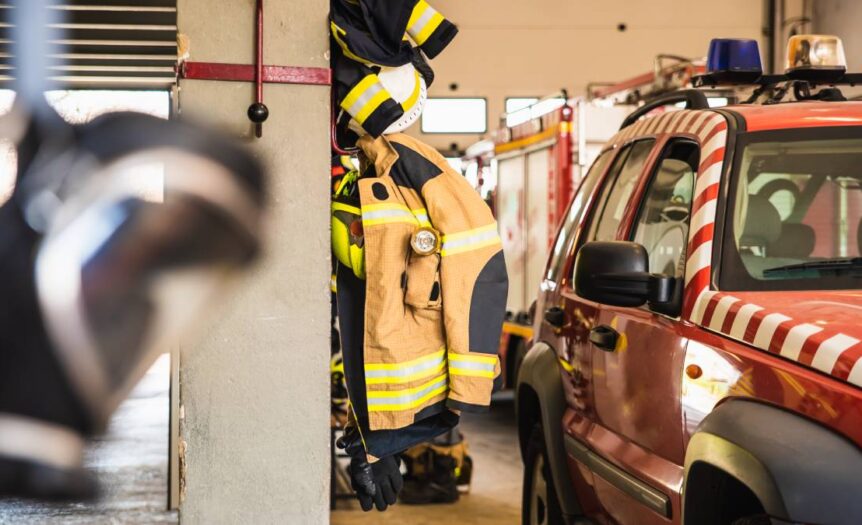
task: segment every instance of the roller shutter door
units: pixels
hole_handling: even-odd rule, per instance
[[[59,61],[52,69],[53,77],[65,88],[166,88],[175,82],[174,66],[177,60],[176,25],[176,0],[59,0],[53,8],[64,17],[61,22],[52,26],[55,31],[53,41],[60,44],[55,57]],[[10,28],[12,7],[8,0],[0,0],[0,84],[7,88],[13,76],[11,32]]]

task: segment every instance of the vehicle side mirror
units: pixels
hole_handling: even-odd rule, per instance
[[[649,273],[649,263],[647,251],[642,245],[631,242],[605,242],[595,241],[587,243],[580,248],[575,261],[574,282],[576,293],[583,298],[600,303],[614,306],[631,307],[641,306],[647,302],[658,305],[671,302],[674,296],[675,277]]]

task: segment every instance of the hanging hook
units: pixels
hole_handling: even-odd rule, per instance
[[[264,21],[263,4],[263,0],[257,0],[256,7],[256,65],[255,72],[256,94],[256,102],[249,106],[247,114],[249,119],[255,124],[255,134],[257,138],[262,138],[262,126],[269,116],[269,111],[267,107],[263,102],[263,84],[264,80],[263,63],[263,27]]]

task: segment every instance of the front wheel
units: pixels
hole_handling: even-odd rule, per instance
[[[562,514],[550,470],[542,428],[540,424],[536,424],[533,428],[527,446],[525,461],[522,503],[522,525],[564,525]]]

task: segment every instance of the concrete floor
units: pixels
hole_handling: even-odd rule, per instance
[[[331,515],[331,525],[369,525],[373,524],[434,525],[453,523],[460,525],[512,525],[520,523],[522,476],[522,465],[517,443],[517,426],[515,422],[514,404],[510,393],[502,393],[497,396],[490,412],[482,415],[471,414],[463,416],[461,428],[467,438],[474,464],[474,475],[471,493],[462,496],[457,503],[449,505],[412,506],[399,503],[382,514],[374,510],[365,514],[354,500],[339,500],[337,508]]]
[[[49,505],[19,500],[0,500],[0,525],[176,524],[179,520],[176,512],[166,511],[169,362],[165,355],[149,372],[112,419],[107,434],[91,445],[86,456],[87,467],[98,473],[105,493],[99,502]],[[462,430],[467,437],[475,468],[472,492],[451,505],[412,506],[397,504],[385,513],[363,513],[354,499],[340,500],[331,517],[332,525],[398,524],[407,525],[438,525],[456,518],[458,525],[504,525],[520,523],[520,512],[522,467],[517,446],[514,404],[510,395],[505,392],[497,398],[490,412],[482,415],[467,415],[462,420]]]
[[[169,361],[165,354],[152,368],[114,415],[105,436],[92,443],[86,454],[86,466],[98,474],[104,493],[99,502],[87,503],[53,504],[49,505],[19,500],[0,500],[0,525],[55,524],[71,525],[98,524],[177,524],[177,513],[166,511],[167,477]]]

